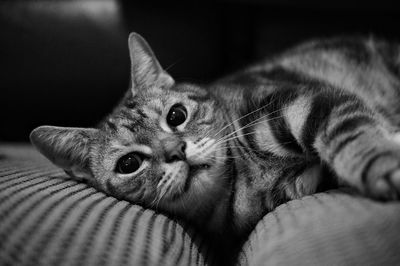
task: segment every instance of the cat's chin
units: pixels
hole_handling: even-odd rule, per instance
[[[202,164],[192,165],[185,163],[187,167],[183,167],[188,169],[187,173],[185,177],[180,177],[182,178],[181,182],[177,182],[176,186],[178,186],[176,189],[172,190],[170,194],[165,197],[167,199],[172,202],[181,200],[185,200],[186,196],[187,197],[191,192],[192,194],[193,184],[202,181],[198,179],[203,179],[205,174],[206,175],[207,175],[209,170],[212,169],[212,165],[206,163]]]
[[[185,181],[184,189],[177,189],[167,197],[166,196],[160,205],[165,211],[170,212],[179,216],[185,217],[185,219],[195,219],[195,220],[215,207],[224,195],[226,190],[224,184],[227,179],[221,178],[221,173],[224,172],[223,166],[216,164],[212,165],[196,165],[189,168],[190,175],[188,175]]]
[[[205,163],[192,165],[185,162],[186,166],[181,168],[189,169],[186,171],[181,171],[188,173],[184,176],[181,176],[179,181],[176,182],[175,188],[170,190],[168,194],[164,196],[164,201],[168,204],[174,204],[182,202],[186,202],[195,195],[199,197],[199,192],[204,190],[205,188],[209,186],[212,181],[212,173],[216,166],[211,164]]]
[[[185,191],[189,191],[192,186],[194,181],[199,181],[196,179],[201,178],[201,175],[206,175],[209,170],[211,169],[212,165],[208,164],[200,164],[198,165],[189,165],[189,172],[186,181],[185,187]]]

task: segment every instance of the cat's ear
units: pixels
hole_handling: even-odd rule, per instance
[[[151,87],[152,86],[172,86],[174,82],[173,78],[163,69],[159,63],[150,47],[147,43],[139,34],[135,33],[130,33],[128,42],[130,55],[131,65],[131,69],[132,91],[134,95],[138,89]]]
[[[47,126],[42,126],[33,130],[30,135],[30,139],[33,145],[46,157],[56,165],[64,169],[69,175],[78,179],[89,179],[92,177],[89,165],[90,140],[95,136],[97,129],[75,128],[71,128]]]

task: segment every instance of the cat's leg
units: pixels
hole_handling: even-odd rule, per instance
[[[269,128],[276,129],[274,138],[258,138],[258,143],[264,143],[271,139],[276,139],[273,142],[276,147],[270,150],[278,155],[289,157],[292,153],[299,158],[304,158],[306,162],[316,162],[321,161],[336,173],[340,183],[348,184],[375,198],[390,199],[400,198],[400,149],[399,136],[394,134],[393,129],[386,120],[356,96],[334,88],[317,89],[311,93],[300,93],[292,97],[281,97],[279,102],[285,106],[278,106],[282,111],[277,114],[277,119],[269,119]],[[313,179],[306,180],[300,177],[298,181],[300,185],[308,189],[307,184],[317,187]],[[268,148],[272,145],[263,145]]]
[[[335,106],[329,111],[329,115],[321,121],[320,127],[315,134],[315,138],[312,146],[323,160],[328,163],[342,181],[358,188],[365,193],[375,198],[388,199],[398,199],[400,195],[400,149],[399,136],[394,134],[373,111],[364,106],[360,101],[354,99]]]
[[[394,199],[399,197],[400,193],[400,145],[383,134],[379,130],[365,129],[350,136],[344,137],[341,142],[337,141],[325,142],[321,140],[316,145],[324,159],[328,160],[331,166],[340,178],[347,183],[357,187],[366,193],[374,197],[386,199]]]
[[[327,87],[312,88],[295,92],[291,91],[280,90],[272,97],[276,103],[269,116],[266,123],[255,123],[254,134],[248,136],[258,149],[272,153],[279,157],[288,158],[297,158],[313,164],[320,162],[327,165],[338,177],[338,182],[350,185],[375,198],[390,199],[400,198],[400,145],[394,133],[394,128],[386,119],[376,112],[355,95],[339,89],[327,86]],[[315,191],[318,184],[314,178],[306,179],[311,175],[305,174],[304,178],[300,176],[293,185],[293,189],[286,194],[295,197]],[[290,193],[293,191],[300,191],[300,193]]]

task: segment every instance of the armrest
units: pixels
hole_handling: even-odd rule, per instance
[[[400,202],[378,202],[344,191],[336,190],[309,196],[289,202],[277,208],[274,212],[267,214],[257,226],[244,246],[239,259],[239,265],[396,265],[400,264]]]

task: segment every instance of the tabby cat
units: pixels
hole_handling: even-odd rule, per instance
[[[119,105],[95,128],[70,128],[43,126],[36,128],[29,137],[40,152],[74,178],[86,181],[93,186],[115,197],[185,219],[211,232],[244,235],[267,213],[283,202],[301,197],[332,186],[348,185],[371,197],[384,200],[398,199],[400,190],[400,136],[396,134],[400,126],[400,46],[371,38],[340,38],[310,42],[206,86],[183,83],[178,85],[160,65],[145,40],[134,32],[128,40],[131,60],[131,86]]]

